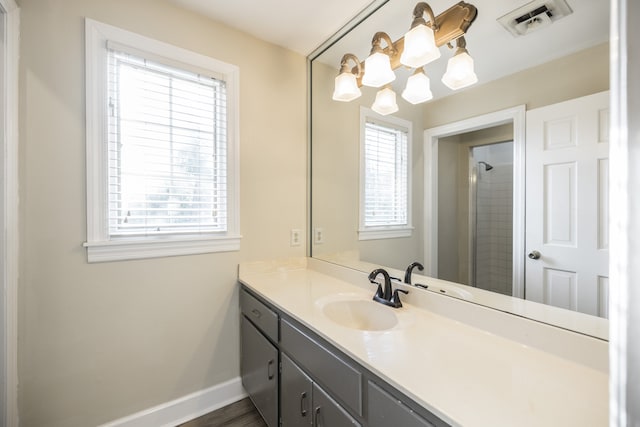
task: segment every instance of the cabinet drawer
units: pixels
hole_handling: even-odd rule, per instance
[[[336,397],[358,415],[362,416],[362,386],[361,373],[335,355],[319,343],[302,332],[285,320],[281,321],[281,348],[294,358],[301,366],[305,370],[331,394]]]
[[[241,289],[240,294],[240,302],[241,312],[264,333],[276,343],[278,340],[278,315],[257,299],[250,294],[245,289]]]

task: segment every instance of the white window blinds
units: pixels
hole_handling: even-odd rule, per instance
[[[113,237],[139,235],[225,233],[227,229],[227,101],[225,81],[165,65],[123,51],[108,49],[108,219],[109,235]]]
[[[363,217],[364,227],[408,226],[408,130],[366,120],[365,126],[363,159],[364,157]]]

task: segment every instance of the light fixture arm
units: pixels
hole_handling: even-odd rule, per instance
[[[424,68],[425,67],[417,67],[412,74],[413,75],[421,74],[422,73],[426,74]]]
[[[388,34],[384,32],[376,32],[372,39],[372,48],[370,54],[373,54],[377,52],[385,53],[381,46],[381,42],[385,41],[388,50],[387,54],[391,57],[396,54],[396,49],[393,42]]]
[[[356,77],[359,78],[362,76],[362,66],[359,59],[355,55],[350,53],[343,54],[341,61],[341,66],[339,74],[346,73],[344,72],[350,73],[348,72],[355,74]],[[349,59],[355,63],[355,67],[351,68],[349,66]],[[355,68],[356,73],[353,73]]]
[[[464,36],[462,36],[457,39],[456,40],[456,49],[457,47],[455,54],[466,52],[468,53],[468,52],[466,48],[466,40]]]
[[[428,25],[424,19],[425,12],[428,15],[431,29],[435,32],[439,31],[439,27],[432,9],[428,3],[424,2],[420,2],[415,5],[413,13],[414,18],[412,23],[411,28],[413,28],[419,25]]]

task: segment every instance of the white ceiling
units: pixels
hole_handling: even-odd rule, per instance
[[[368,5],[373,0],[261,0],[170,0],[178,5],[210,17],[216,20],[270,42],[287,48],[306,56],[348,22],[353,17]]]
[[[607,41],[609,34],[609,0],[567,0],[574,13],[547,27],[526,36],[514,37],[496,21],[499,17],[529,2],[531,0],[494,0],[488,1],[470,0],[478,9],[477,18],[467,32],[467,48],[475,61],[475,70],[481,84]],[[372,2],[372,0],[262,0],[169,0],[183,7],[190,9],[275,44],[283,46],[307,56]],[[317,59],[338,69],[341,56],[347,52],[355,54],[363,61],[369,53],[371,38],[376,31],[386,31],[393,40],[397,40],[408,30],[412,20],[412,9],[419,0],[391,0]],[[439,81],[446,68],[446,60],[452,53],[445,47],[441,47],[442,58],[426,67],[426,72],[431,78],[435,98],[450,94]],[[428,0],[436,16],[454,4],[457,0]],[[405,81],[401,76],[408,70],[398,69],[398,81]]]

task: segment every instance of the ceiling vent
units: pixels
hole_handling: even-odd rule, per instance
[[[565,0],[534,0],[516,9],[497,19],[498,22],[510,32],[514,36],[522,36],[545,27],[573,12]]]

